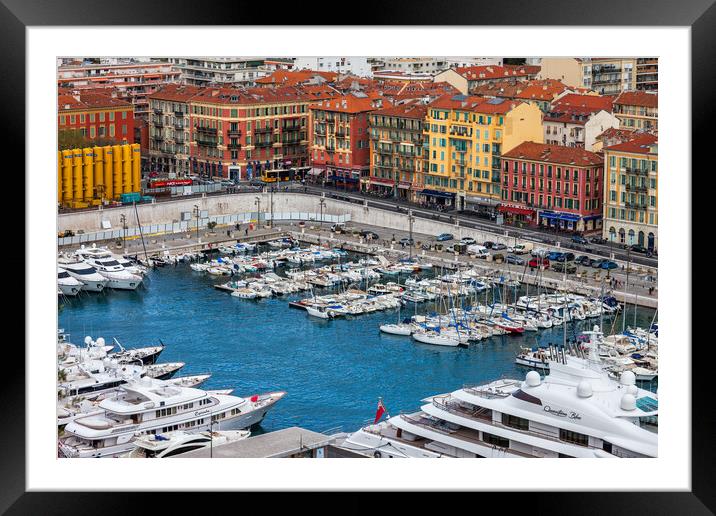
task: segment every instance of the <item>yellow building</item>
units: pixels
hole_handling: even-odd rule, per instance
[[[425,125],[428,151],[427,166],[422,182],[425,188],[419,193],[427,204],[451,205],[458,209],[471,209],[494,212],[501,198],[501,155],[525,141],[543,142],[542,113],[537,105],[497,98],[493,99],[471,96],[458,95],[441,97],[429,105]]]
[[[615,244],[630,245],[639,245],[651,250],[656,250],[658,245],[658,138],[651,134],[637,134],[633,139],[604,148],[605,166],[604,190],[603,237]]]

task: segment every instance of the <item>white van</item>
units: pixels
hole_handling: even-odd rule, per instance
[[[507,247],[507,251],[514,254],[519,255],[530,253],[534,247],[532,243],[529,242],[524,244],[517,244],[511,247]]]
[[[477,244],[467,246],[467,253],[474,256],[478,258],[485,258],[489,255],[489,251],[485,246]]]

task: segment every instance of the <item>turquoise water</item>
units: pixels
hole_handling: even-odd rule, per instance
[[[81,343],[85,335],[102,336],[108,343],[115,337],[126,347],[148,346],[163,341],[166,345],[159,362],[180,361],[187,363],[178,375],[210,372],[213,376],[203,386],[208,389],[235,388],[235,394],[243,396],[278,389],[288,392],[262,424],[263,432],[295,425],[318,431],[341,427],[346,431],[355,430],[374,417],[378,399],[381,395],[390,414],[419,409],[423,397],[461,388],[462,384],[484,382],[504,376],[522,379],[527,371],[513,362],[521,346],[563,341],[563,327],[517,336],[502,336],[461,348],[443,348],[415,343],[410,338],[380,334],[378,325],[398,320],[397,310],[326,321],[309,318],[305,311],[289,308],[288,301],[308,297],[307,293],[255,301],[233,298],[228,293],[214,289],[213,284],[228,281],[193,271],[186,264],[153,270],[149,273],[147,287],[134,292],[118,291],[86,295],[61,303],[58,325],[71,335],[71,342]],[[645,327],[652,321],[653,310],[639,309],[636,323]],[[595,322],[583,321],[568,327],[568,338],[573,338],[580,330],[589,328]],[[627,309],[627,324],[633,324],[633,306]],[[415,313],[411,306],[402,310],[401,318]],[[418,304],[418,313],[424,313],[434,307]],[[621,322],[617,319],[615,327],[621,329]]]

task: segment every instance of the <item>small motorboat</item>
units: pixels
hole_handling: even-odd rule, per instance
[[[427,344],[444,346],[457,347],[460,343],[458,339],[450,336],[445,335],[432,331],[420,331],[412,333],[412,338],[419,342]]]
[[[384,324],[379,327],[381,332],[394,335],[409,336],[412,334],[413,330],[412,326],[409,324]]]
[[[309,315],[310,316],[322,319],[327,319],[331,318],[331,313],[324,308],[313,307],[307,306],[306,309]]]

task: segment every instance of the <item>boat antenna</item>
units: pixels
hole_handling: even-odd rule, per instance
[[[117,339],[116,337],[114,338],[113,339],[114,343],[119,347],[122,352],[126,351],[125,350],[121,344]]]

